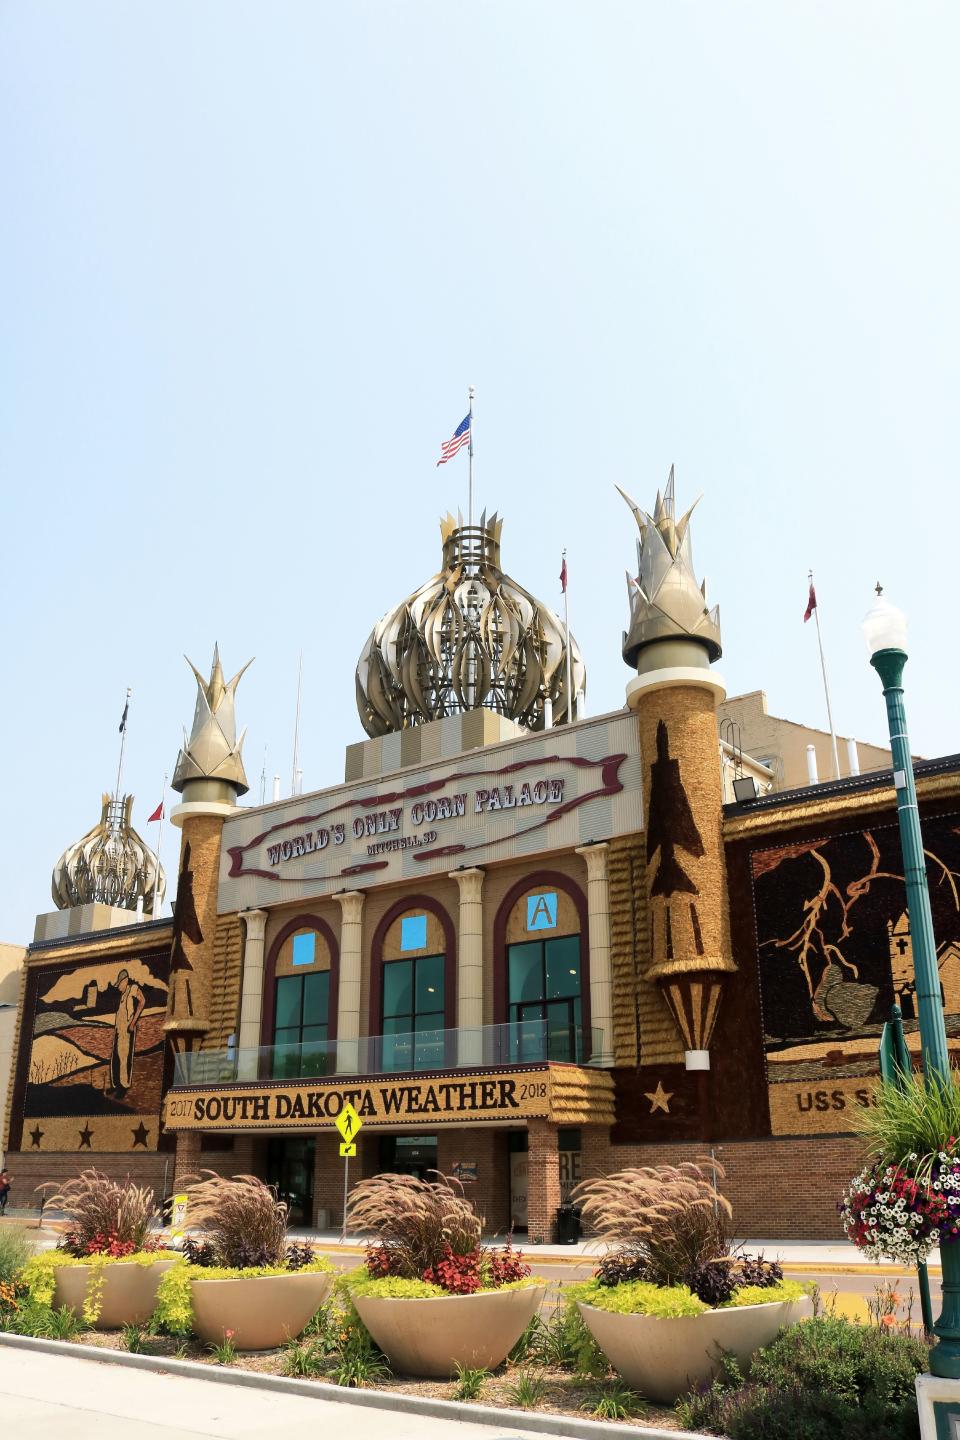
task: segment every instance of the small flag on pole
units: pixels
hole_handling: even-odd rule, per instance
[[[567,590],[567,566],[565,552],[562,559],[562,565],[560,575],[561,591],[565,594]]]
[[[442,443],[441,450],[441,457],[437,462],[437,466],[447,462],[465,445],[469,444],[470,438],[471,417],[469,413],[457,427],[450,439]]]
[[[817,602],[815,590],[813,583],[811,582],[809,588],[808,602],[803,617],[804,623],[808,622],[817,606]]]
[[[129,696],[126,701],[118,729],[118,733],[123,733],[125,732],[129,708]]]
[[[160,821],[164,818],[164,806],[162,800],[160,804],[156,809],[148,818],[148,823]]]

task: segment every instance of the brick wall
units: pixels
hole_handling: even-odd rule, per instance
[[[530,1119],[528,1123],[528,1234],[530,1243],[544,1243],[551,1241],[556,1210],[561,1200],[557,1126],[546,1120]]]
[[[713,1148],[717,1160],[727,1174],[718,1187],[733,1205],[734,1233],[743,1238],[798,1240],[840,1240],[844,1238],[836,1207],[843,1190],[863,1164],[862,1143],[852,1135],[788,1137],[724,1143]],[[675,1164],[685,1160],[709,1159],[710,1147],[698,1142],[652,1145],[614,1145],[605,1143],[602,1136],[583,1130],[583,1178],[640,1165]]]
[[[59,1184],[77,1175],[85,1168],[95,1168],[115,1180],[122,1181],[129,1177],[135,1184],[152,1188],[159,1200],[162,1191],[165,1163],[169,1189],[172,1184],[174,1172],[173,1155],[168,1152],[154,1152],[139,1154],[102,1152],[89,1156],[85,1153],[35,1153],[12,1151],[7,1154],[6,1164],[11,1173],[12,1189],[9,1203],[11,1210],[38,1207],[41,1200],[35,1187],[51,1182]]]
[[[450,1130],[440,1130],[438,1137],[438,1168],[442,1173],[450,1174],[456,1161],[471,1161],[477,1164],[477,1182],[465,1184],[465,1195],[484,1219],[484,1234],[505,1237],[510,1227],[510,1202],[508,1133],[502,1130],[460,1127]]]

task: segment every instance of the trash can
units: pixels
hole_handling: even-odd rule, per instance
[[[554,1228],[555,1234],[555,1244],[576,1244],[580,1238],[580,1223],[581,1213],[578,1207],[568,1203],[559,1205],[556,1211]]]

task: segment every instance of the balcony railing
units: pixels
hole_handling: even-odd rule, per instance
[[[174,1086],[210,1086],[249,1080],[292,1080],[350,1075],[374,1075],[549,1062],[603,1065],[613,1063],[602,1052],[601,1032],[576,1026],[559,1026],[544,1019],[464,1029],[438,1029],[319,1042],[184,1053],[175,1056]]]

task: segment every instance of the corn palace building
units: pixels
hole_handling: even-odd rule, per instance
[[[650,514],[628,500],[639,530],[637,570],[629,572],[625,707],[587,718],[583,658],[553,613],[502,570],[500,519],[443,522],[441,570],[375,625],[356,668],[357,706],[367,738],[349,747],[342,785],[251,806],[234,716],[240,673],[227,682],[218,657],[197,680],[196,714],[174,772],[181,845],[173,919],[151,918],[164,887],[154,856],[131,828],[129,799],[105,796],[101,822],[62,856],[54,871],[55,912],[39,917],[24,972],[7,1114],[7,1157],[21,1205],[35,1186],[91,1164],[171,1194],[187,1172],[255,1173],[278,1185],[302,1225],[340,1225],[345,1181],[336,1121],[348,1100],[362,1121],[348,1175],[445,1172],[463,1180],[493,1232],[525,1231],[531,1242],[550,1239],[557,1209],[578,1179],[626,1166],[711,1155],[723,1166],[739,1234],[771,1238],[837,1236],[836,1197],[859,1162],[852,1121],[870,1101],[881,1026],[895,1000],[902,1006],[910,1047],[918,1054],[910,936],[891,771],[883,770],[792,790],[776,789],[770,771],[718,736],[720,624],[694,574],[689,514],[676,515],[672,479]],[[960,758],[917,765],[942,987],[952,1047],[960,1044]]]

